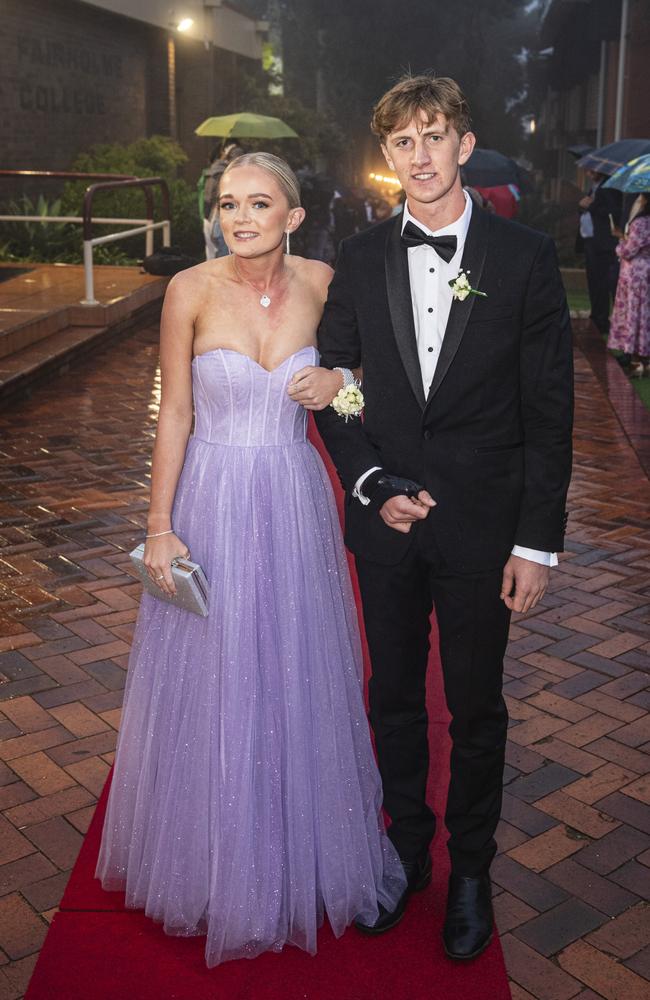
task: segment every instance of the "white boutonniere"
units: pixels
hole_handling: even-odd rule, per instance
[[[471,294],[487,297],[487,293],[474,288],[471,285],[468,276],[470,272],[466,272],[461,269],[456,278],[448,281],[453,293],[453,298],[463,301]]]
[[[350,417],[359,417],[364,407],[364,398],[359,386],[355,384],[351,384],[339,390],[339,391],[330,404],[338,415],[345,418],[346,424]]]

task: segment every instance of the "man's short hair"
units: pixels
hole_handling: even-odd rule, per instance
[[[416,76],[407,75],[401,78],[388,92],[384,94],[374,107],[371,122],[371,129],[384,145],[388,135],[408,123],[423,112],[429,124],[438,114],[443,115],[461,136],[471,130],[470,110],[466,98],[456,81],[448,77],[436,77],[430,73]]]

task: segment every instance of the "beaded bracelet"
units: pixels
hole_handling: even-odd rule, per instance
[[[343,377],[343,388],[347,388],[347,387],[352,385],[357,386],[360,384],[353,374],[351,370],[346,368],[340,367],[335,367],[333,370],[341,373]]]

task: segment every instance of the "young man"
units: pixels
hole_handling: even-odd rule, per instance
[[[432,877],[429,850],[436,821],[424,798],[429,763],[425,687],[430,612],[435,605],[447,702],[451,715],[451,776],[446,813],[451,867],[444,945],[449,956],[464,960],[480,954],[492,936],[489,867],[495,852],[494,832],[500,815],[507,714],[502,695],[502,669],[511,611],[527,612],[542,598],[564,536],[566,496],[571,466],[572,358],[569,316],[551,239],[479,209],[463,191],[459,171],[474,147],[467,102],[453,79],[421,76],[401,79],[375,106],[372,124],[389,167],[396,172],[407,197],[402,214],[343,241],[319,336],[322,365],[363,370],[364,419],[343,421],[330,407],[316,415],[319,428],[346,488],[346,541],[356,558],[372,665],[370,707],[391,833],[407,874],[408,888],[395,913],[382,912],[371,933],[389,929],[401,918],[411,892],[426,886]],[[463,291],[462,271],[473,292]]]

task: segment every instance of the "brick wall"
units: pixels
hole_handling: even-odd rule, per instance
[[[632,6],[630,22],[630,37],[633,41],[628,48],[629,59],[627,68],[624,107],[624,136],[644,138],[650,137],[650,110],[648,100],[648,89],[650,58],[650,21],[647,0],[637,0]]]
[[[77,153],[94,143],[116,140],[130,141],[145,133],[146,127],[145,59],[143,53],[144,30],[135,22],[128,22],[129,30],[123,31],[124,20],[72,0],[3,0],[0,24],[0,155],[4,168],[66,169]]]
[[[77,154],[98,142],[129,142],[146,135],[168,134],[167,33],[161,29],[110,13],[76,0],[3,0],[0,22],[0,168],[68,169]],[[242,71],[253,71],[256,62],[221,49],[208,48],[194,39],[176,36],[178,137],[190,159],[184,173],[191,180],[203,166],[212,142],[195,137],[194,128],[208,115],[229,113],[238,109],[237,78]],[[2,188],[0,198],[7,195],[7,187]]]
[[[180,37],[176,43],[178,139],[190,160],[182,171],[187,180],[193,180],[204,167],[211,148],[222,140],[196,136],[193,131],[201,121],[210,116],[250,110],[242,105],[239,92],[242,76],[247,72],[253,72],[256,66],[255,62],[233,52],[213,48],[206,50],[204,46],[194,40]]]

